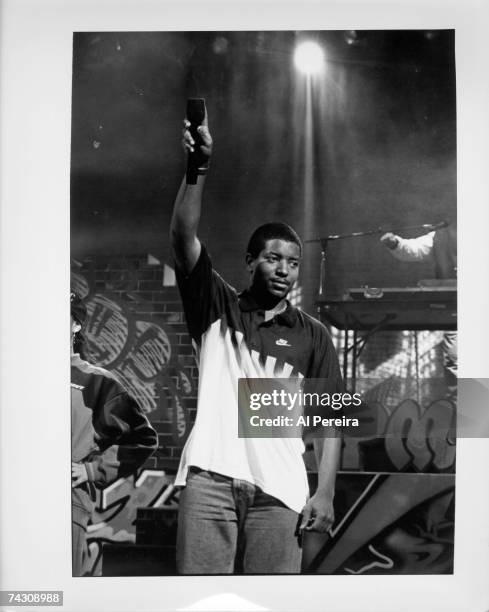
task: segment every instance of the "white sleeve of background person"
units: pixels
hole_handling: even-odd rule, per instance
[[[402,261],[422,261],[432,256],[433,249],[434,231],[433,231],[416,238],[410,239],[398,238],[398,244],[396,248],[391,251],[396,258]]]

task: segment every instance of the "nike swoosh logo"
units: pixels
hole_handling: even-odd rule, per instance
[[[281,346],[285,346],[289,347],[291,346],[286,339],[280,339],[276,340],[276,345]]]

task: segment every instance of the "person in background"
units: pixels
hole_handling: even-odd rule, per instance
[[[413,239],[406,239],[390,232],[384,234],[380,239],[381,243],[385,246],[394,257],[401,261],[414,262],[431,261],[434,266],[435,279],[446,280],[447,285],[455,281],[457,274],[457,235],[456,226],[451,224]],[[451,399],[455,399],[457,390],[457,368],[458,364],[457,341],[457,331],[446,331],[443,336],[442,347],[445,377],[447,388],[447,396]]]
[[[86,306],[77,294],[72,292],[70,296],[71,308],[71,436],[72,458],[72,568],[73,577],[85,575],[88,556],[87,539],[87,526],[92,515],[96,496],[96,488],[103,488],[119,478],[129,475],[139,468],[156,449],[158,442],[157,435],[133,397],[128,394],[112,373],[83,360],[75,350],[80,348],[81,331],[87,315]]]

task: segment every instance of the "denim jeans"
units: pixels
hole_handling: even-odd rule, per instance
[[[234,479],[212,472],[190,468],[186,486],[180,496],[177,542],[177,567],[180,574],[230,574],[236,572],[249,574],[300,573],[301,550],[295,533],[299,515],[277,499],[265,493],[258,487],[246,481]]]

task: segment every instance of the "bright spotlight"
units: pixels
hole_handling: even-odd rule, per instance
[[[322,48],[317,43],[310,41],[299,44],[297,47],[294,56],[294,61],[297,68],[303,73],[311,75],[320,72],[324,64],[324,54]]]

